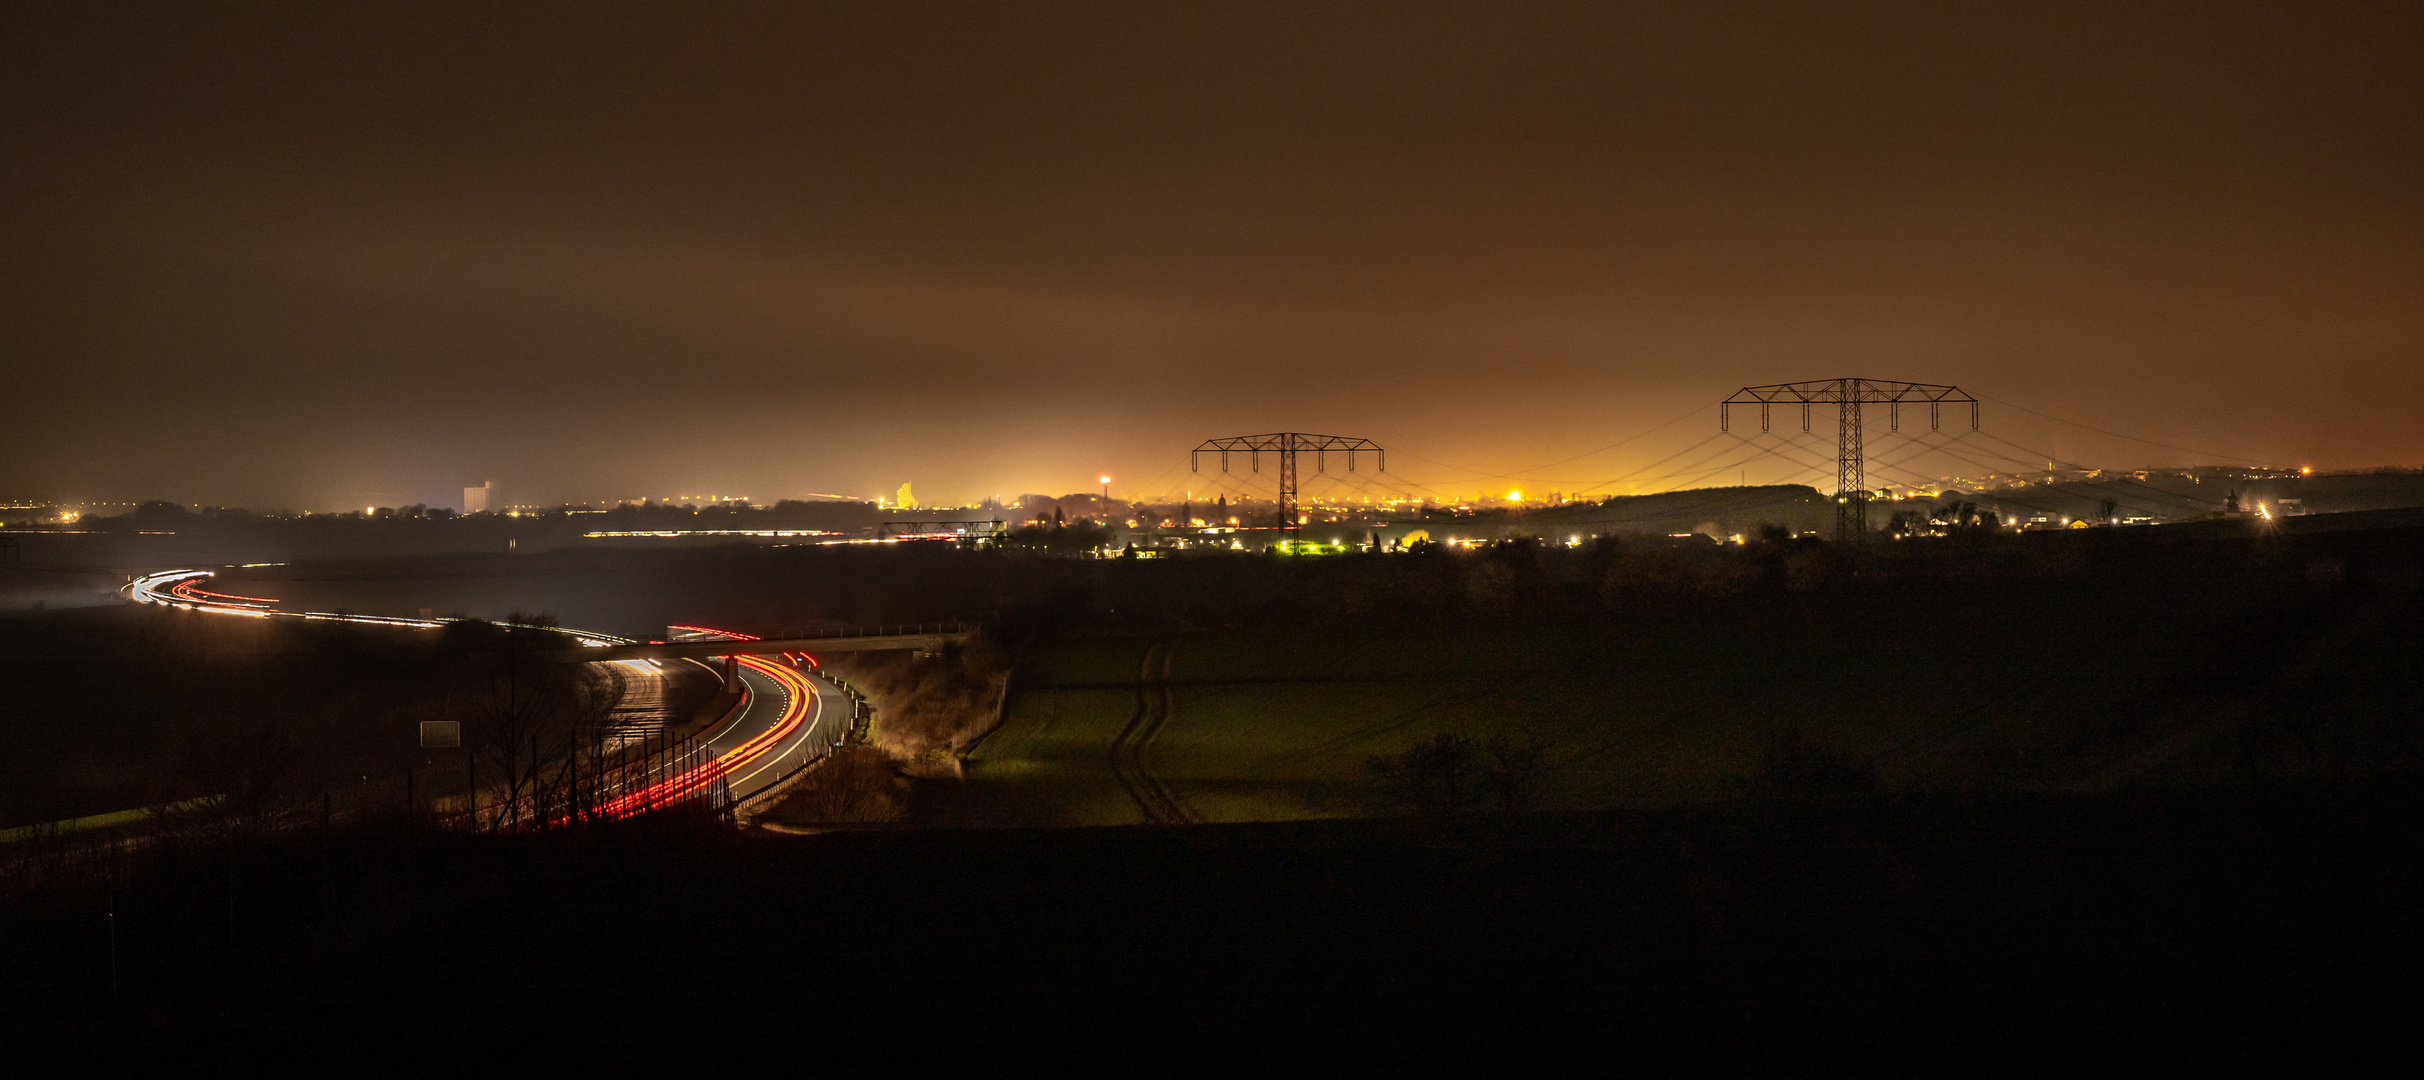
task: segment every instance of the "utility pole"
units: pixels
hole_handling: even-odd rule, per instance
[[[1249,454],[1252,470],[1259,473],[1259,454],[1272,451],[1278,460],[1281,525],[1290,541],[1298,537],[1301,527],[1298,510],[1298,454],[1310,451],[1316,455],[1316,472],[1326,471],[1326,455],[1330,452],[1345,452],[1350,472],[1355,471],[1357,453],[1373,452],[1380,470],[1385,471],[1385,450],[1367,439],[1291,432],[1206,440],[1190,454],[1191,471],[1199,471],[1201,453],[1219,451],[1223,473],[1229,470],[1229,454],[1240,451]]]
[[[1730,431],[1730,407],[1737,404],[1760,406],[1761,431],[1769,431],[1772,405],[1780,403],[1800,405],[1803,432],[1811,430],[1811,404],[1835,404],[1838,410],[1838,467],[1836,540],[1846,544],[1860,544],[1866,533],[1867,523],[1862,405],[1869,403],[1887,403],[1890,430],[1899,430],[1899,405],[1927,403],[1931,430],[1939,429],[1941,406],[1946,403],[1968,404],[1972,429],[1979,427],[1979,402],[1956,386],[1848,378],[1744,387],[1720,404],[1721,431]]]

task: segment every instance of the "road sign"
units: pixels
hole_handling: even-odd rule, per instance
[[[419,724],[421,748],[454,748],[460,746],[460,721],[424,721]]]

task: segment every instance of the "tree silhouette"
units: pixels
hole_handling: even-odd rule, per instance
[[[1546,774],[1545,762],[1550,743],[1529,737],[1520,741],[1500,733],[1478,742],[1460,733],[1443,732],[1394,756],[1375,756],[1367,760],[1367,770],[1379,787],[1380,800],[1386,809],[1408,810],[1425,817],[1451,816],[1486,810],[1510,814],[1531,808]]]
[[[550,617],[514,614],[502,625],[471,620],[450,624],[447,633],[463,659],[450,707],[464,722],[466,739],[480,759],[505,779],[506,793],[498,824],[520,824],[526,812],[533,821],[545,814],[542,779],[551,767],[561,773],[612,711],[622,696],[622,680],[604,665],[560,662],[555,657],[570,645]]]

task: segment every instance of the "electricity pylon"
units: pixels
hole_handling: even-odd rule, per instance
[[[1744,387],[1720,403],[1721,431],[1730,430],[1730,405],[1759,404],[1762,430],[1769,430],[1771,406],[1780,402],[1800,405],[1803,431],[1810,431],[1812,403],[1830,403],[1838,405],[1839,425],[1837,541],[1853,545],[1861,542],[1868,527],[1866,505],[1870,494],[1865,487],[1861,406],[1867,403],[1888,403],[1890,429],[1898,431],[1900,403],[1928,403],[1931,431],[1939,428],[1942,403],[1967,403],[1973,431],[1979,427],[1979,402],[1955,386],[1849,378]]]
[[[1385,471],[1385,450],[1367,439],[1293,432],[1278,433],[1207,440],[1192,451],[1190,457],[1191,471],[1199,471],[1199,455],[1210,450],[1220,452],[1222,472],[1229,470],[1229,455],[1233,452],[1248,452],[1253,470],[1259,472],[1259,455],[1263,452],[1275,452],[1279,467],[1279,499],[1282,526],[1293,540],[1301,529],[1297,508],[1298,492],[1298,453],[1309,451],[1315,453],[1317,473],[1326,469],[1326,455],[1330,452],[1345,452],[1349,471],[1355,471],[1356,454],[1364,452],[1374,453],[1380,470]]]

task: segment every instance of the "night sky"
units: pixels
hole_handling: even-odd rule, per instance
[[[8,387],[0,498],[138,499],[309,509],[458,501],[460,486],[494,478],[516,503],[701,493],[880,495],[909,480],[928,501],[1035,492],[1205,490],[1185,454],[1201,438],[1288,429],[1368,436],[1392,447],[1391,472],[1443,492],[1528,483],[1575,491],[1715,433],[1713,408],[1628,445],[1547,467],[1688,414],[1742,385],[1852,375],[1959,384],[1987,398],[1987,427],[2018,443],[2111,468],[2240,458],[2335,468],[2424,460],[2424,5],[2275,4],[1545,5],[461,4],[13,4],[0,17],[0,355]],[[2204,453],[2112,439],[2012,406]]]

